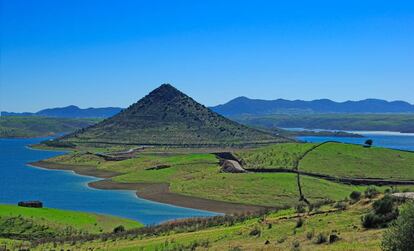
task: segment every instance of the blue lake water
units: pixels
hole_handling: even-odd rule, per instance
[[[87,183],[98,179],[92,177],[77,175],[70,171],[49,170],[27,166],[26,163],[51,157],[62,154],[62,152],[46,151],[29,149],[27,145],[37,143],[45,139],[0,139],[0,203],[7,204],[17,204],[18,201],[27,200],[38,200],[43,201],[46,207],[90,212],[113,215],[137,220],[145,224],[154,224],[169,220],[182,218],[218,215],[215,213],[172,206],[137,198],[134,191],[99,190],[87,187]]]
[[[407,150],[414,151],[414,133],[383,132],[381,131],[376,132],[372,131],[351,131],[357,133],[364,136],[364,138],[337,137],[311,136],[301,136],[296,138],[303,141],[318,143],[328,141],[337,141],[345,143],[362,144],[368,139],[372,139],[374,143],[374,146],[390,148],[394,149]]]

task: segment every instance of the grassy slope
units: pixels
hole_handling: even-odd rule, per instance
[[[414,114],[294,114],[275,114],[277,115],[249,116],[232,117],[237,121],[244,124],[266,128],[291,127],[327,129],[340,130],[378,130],[391,131],[414,132]]]
[[[381,178],[395,180],[401,179],[404,180],[414,180],[414,153],[405,152],[392,150],[384,148],[366,148],[356,145],[336,143],[328,143],[319,147],[312,151],[300,162],[299,169],[303,171],[325,174],[338,177],[376,178]]]
[[[299,158],[304,154],[303,153],[317,144],[307,143],[302,144],[294,143],[287,143],[285,144],[278,144],[256,149],[250,150],[244,150],[236,152],[236,156],[244,162],[247,168],[287,168],[291,169],[295,167]]]
[[[171,191],[178,193],[216,200],[279,207],[291,206],[296,204],[298,199],[298,192],[295,174],[276,173],[248,174],[237,174],[221,173],[218,161],[213,154],[165,154],[145,153],[136,158],[117,162],[105,161],[101,158],[91,155],[84,155],[70,154],[51,159],[51,161],[58,161],[62,163],[96,165],[98,169],[119,172],[119,175],[111,179],[119,182],[170,183]],[[303,177],[302,181],[306,189],[306,194],[311,201],[326,198],[334,200],[342,199],[354,190],[360,190],[364,187],[350,186],[309,177]],[[162,164],[171,166],[167,168],[158,170],[144,170],[147,168]]]
[[[18,117],[12,116],[8,117],[0,116],[0,137],[9,137],[13,138],[18,137],[36,137],[52,135],[57,133],[66,132],[71,132],[77,129],[85,127],[97,123],[100,119],[77,119],[59,118],[41,117],[31,116],[23,117]]]
[[[117,226],[123,225],[126,229],[140,227],[143,225],[132,220],[109,216],[82,212],[70,211],[47,208],[27,208],[10,205],[0,205],[0,225],[3,233],[36,234],[37,231],[46,231],[61,234],[69,228],[75,231],[79,231],[91,233],[110,232]],[[23,224],[6,224],[10,222],[21,223]],[[11,221],[10,219],[15,219]]]
[[[303,227],[295,229],[296,221],[295,214],[290,210],[285,210],[265,216],[264,220],[256,219],[249,220],[232,226],[221,226],[195,232],[188,232],[175,234],[171,233],[164,236],[156,237],[132,238],[127,240],[123,239],[119,239],[115,242],[111,240],[106,242],[98,241],[75,245],[76,250],[86,250],[89,248],[111,250],[152,250],[180,250],[176,247],[185,247],[188,249],[193,243],[208,243],[205,248],[199,246],[199,250],[231,250],[237,247],[241,250],[291,250],[293,241],[298,241],[302,250],[380,250],[380,243],[383,230],[365,230],[361,228],[360,217],[369,210],[370,205],[365,202],[350,206],[346,211],[339,211],[308,216],[304,216],[305,221]],[[336,231],[342,239],[332,244],[313,244],[318,233],[329,234]],[[259,236],[253,236],[249,234],[255,228],[260,229],[261,233]],[[310,239],[307,238],[307,232],[313,232],[315,236]],[[38,247],[39,250],[43,248],[48,248],[48,245]],[[329,210],[329,207],[325,207],[320,210]],[[265,245],[264,243],[269,240],[271,244]],[[269,228],[268,223],[271,223],[273,227]]]

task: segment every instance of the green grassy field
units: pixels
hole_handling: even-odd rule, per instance
[[[100,119],[83,119],[61,118],[42,117],[32,116],[0,116],[0,137],[11,138],[17,138],[49,136],[58,133],[67,132],[71,132],[81,128],[87,127],[100,121]]]
[[[53,158],[48,161],[71,164],[84,164],[94,166],[99,170],[104,170],[119,173],[111,180],[122,183],[169,183],[171,191],[176,193],[215,200],[265,206],[280,207],[288,207],[296,204],[299,197],[296,175],[289,173],[256,173],[238,174],[224,173],[220,172],[219,160],[212,154],[203,154],[153,153],[140,153],[136,158],[120,161],[106,161],[101,158],[91,154],[84,154],[74,153]],[[361,191],[366,187],[346,185],[310,177],[302,176],[301,180],[304,192],[308,199],[312,201],[326,199],[341,200],[355,190]],[[277,157],[275,163],[290,163],[291,168],[296,158],[314,144],[284,144],[252,150],[252,154],[243,150],[241,156],[266,156],[259,160],[263,163],[271,163],[273,156]],[[159,165],[167,165],[167,168],[155,170],[146,170]],[[284,154],[293,150],[294,154]],[[255,158],[245,158],[252,159],[258,163]]]
[[[324,174],[339,177],[366,178],[380,178],[392,180],[414,180],[414,153],[392,150],[384,148],[367,148],[357,145],[334,143],[327,143],[317,148],[309,153],[300,162],[299,169],[303,171]]]
[[[285,144],[278,144],[260,148],[251,150],[244,150],[236,152],[236,156],[245,163],[245,167],[250,168],[286,168],[290,169],[295,168],[297,164],[299,159],[305,152],[317,144],[307,143],[300,144],[296,143],[287,143]]]
[[[140,227],[144,226],[136,221],[116,217],[82,212],[70,211],[47,208],[28,208],[11,205],[0,205],[0,234],[12,234],[30,236],[59,236],[76,233],[95,233],[110,232],[117,226],[122,225],[127,229]]]

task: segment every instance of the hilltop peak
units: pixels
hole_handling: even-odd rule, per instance
[[[210,110],[169,84],[163,84],[151,92],[140,100],[118,114],[91,127],[66,136],[59,140],[75,143],[82,143],[103,142],[108,143],[156,145],[193,145],[200,146],[237,145],[278,142],[286,140],[257,130],[244,126],[225,118]]]
[[[170,84],[166,83],[160,86],[149,93],[144,99],[146,98],[159,99],[164,101],[168,101],[173,99],[179,97],[185,96],[185,94],[180,91]]]

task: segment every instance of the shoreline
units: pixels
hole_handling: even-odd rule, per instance
[[[170,191],[168,183],[121,183],[112,181],[111,178],[119,174],[114,172],[103,170],[98,170],[92,166],[88,166],[70,165],[52,162],[42,161],[39,161],[28,163],[28,165],[41,168],[53,170],[69,170],[81,175],[101,178],[102,180],[89,182],[87,185],[92,188],[106,190],[131,190],[135,191],[137,197],[151,201],[160,203],[169,204],[175,206],[219,213],[228,214],[242,214],[259,212],[275,208],[270,207],[220,201],[207,199],[175,193]]]

